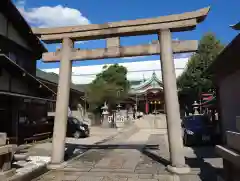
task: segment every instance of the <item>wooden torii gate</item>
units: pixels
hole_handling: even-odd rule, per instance
[[[43,41],[48,44],[55,43],[62,43],[62,47],[60,51],[44,53],[42,59],[46,62],[53,62],[60,61],[59,85],[58,90],[54,128],[52,153],[51,164],[51,168],[55,168],[60,166],[64,159],[65,142],[66,134],[66,127],[69,97],[69,90],[71,79],[72,61],[109,58],[139,56],[161,54],[162,75],[163,79],[167,118],[168,135],[170,152],[171,163],[168,167],[170,171],[177,173],[182,173],[190,171],[185,165],[181,129],[181,124],[178,97],[177,92],[175,68],[173,58],[173,53],[192,52],[197,50],[197,41],[192,40],[186,41],[172,41],[171,36],[172,32],[179,32],[193,30],[197,24],[203,21],[211,8],[207,7],[196,11],[179,14],[147,19],[141,19],[100,24],[51,28],[34,28],[33,31]],[[143,45],[122,47],[120,44],[120,37],[143,35],[149,34],[157,34],[159,39],[159,43]],[[82,50],[73,48],[74,42],[78,41],[95,40],[98,39],[106,39],[106,48],[100,49]]]

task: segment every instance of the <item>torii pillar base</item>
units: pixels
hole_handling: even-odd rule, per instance
[[[184,174],[188,174],[191,170],[190,168],[186,166],[182,167],[176,167],[169,165],[167,167],[167,171],[169,171],[171,173],[180,175]]]

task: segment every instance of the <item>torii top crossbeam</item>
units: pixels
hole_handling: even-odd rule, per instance
[[[195,28],[198,23],[204,20],[208,13],[211,7],[206,7],[208,8],[203,8],[196,11],[166,16],[163,16],[155,18],[143,19],[124,21],[107,23],[105,24],[99,24],[85,25],[64,27],[52,28],[33,28],[33,33],[40,36],[40,39],[46,43],[61,43],[63,38],[70,38],[75,41],[99,39],[107,38],[117,36],[129,36],[140,35],[153,34],[157,32],[162,29],[169,29],[173,32],[177,32],[191,30]]]

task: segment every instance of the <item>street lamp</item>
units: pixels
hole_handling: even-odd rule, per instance
[[[102,114],[104,115],[108,114],[108,107],[106,101],[105,101],[104,105],[101,109],[103,110]]]
[[[121,105],[119,104],[118,103],[117,108],[118,112],[120,112]]]
[[[84,100],[84,116],[86,116],[86,111],[87,113],[86,106],[86,96],[81,96],[83,97],[79,97],[83,100]]]
[[[117,98],[119,98],[121,94],[122,91],[123,93],[123,89],[121,89],[117,91]],[[120,103],[117,105],[118,110],[119,112],[121,107]],[[118,99],[118,101],[119,101],[119,100]]]

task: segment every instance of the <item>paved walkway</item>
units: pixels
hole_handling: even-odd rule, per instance
[[[166,165],[169,164],[169,158],[166,129],[139,129],[139,127],[130,127],[121,131],[118,135],[104,143],[97,145],[88,144],[76,145],[79,149],[85,148],[90,149],[83,154],[69,161],[65,167],[60,170],[50,171],[40,177],[31,181],[110,181],[186,181],[199,181],[203,180],[208,181],[216,181],[216,171],[215,166],[211,163],[207,163],[205,151],[210,158],[216,155],[209,155],[209,153],[214,153],[213,148],[200,150],[196,148],[185,148],[186,158],[187,164],[192,167],[192,172],[187,175],[179,176],[172,175],[166,171]],[[219,163],[213,162],[216,163],[219,167]]]
[[[66,138],[66,144],[86,145],[91,145],[102,141],[109,137],[116,135],[118,132],[118,130],[114,129],[105,128],[97,127],[91,127],[90,130],[90,137],[78,139],[72,138]],[[51,156],[52,144],[51,140],[50,142],[38,143],[29,148],[28,153],[32,156]],[[80,150],[76,149],[75,148],[75,152],[77,152]]]
[[[24,175],[43,166],[47,164],[50,160],[52,145],[51,141],[50,140],[48,141],[43,143],[39,143],[35,144],[28,149],[27,151],[30,156],[28,160],[26,161],[20,161],[14,162],[13,167],[17,168],[15,177],[20,177],[18,176]],[[91,136],[87,138],[76,139],[74,138],[67,138],[66,141],[67,146],[66,151],[68,154],[73,156],[76,155],[80,154],[87,150],[86,145],[92,145],[99,143],[117,134],[119,130],[114,129],[110,129],[98,127],[91,127]],[[85,145],[84,147],[76,147],[76,145],[81,146],[81,145]]]
[[[167,147],[163,148],[166,141],[165,130],[161,130],[155,131],[153,135],[151,130],[142,130],[142,131],[132,127],[132,128],[124,131],[114,138],[100,145],[89,146],[91,149],[82,155],[68,162],[67,166],[64,169],[56,171],[51,171],[40,177],[34,180],[35,181],[65,180],[72,181],[125,181],[141,180],[148,181],[157,181],[158,179],[166,181],[173,179],[165,169],[165,165],[157,160],[155,160],[154,151],[150,151],[159,147],[157,143],[162,142],[162,153],[166,153]]]

